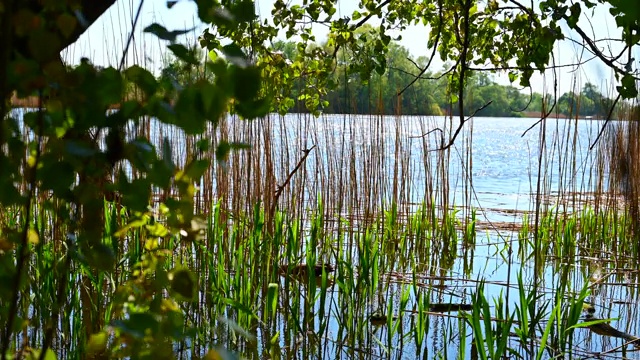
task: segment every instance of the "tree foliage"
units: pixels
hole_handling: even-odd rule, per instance
[[[430,70],[428,64],[436,54],[451,66],[446,71],[452,96],[459,113],[468,113],[462,94],[473,70],[507,71],[511,80],[526,88],[536,70],[542,72],[554,66],[552,54],[555,45],[569,36],[560,27],[566,25],[584,40],[585,49],[613,70],[619,83],[617,90],[622,98],[633,98],[637,96],[636,83],[638,76],[637,62],[631,57],[632,49],[640,42],[637,7],[624,0],[571,2],[564,0],[550,0],[526,4],[513,0],[480,2],[475,0],[400,1],[380,0],[361,0],[358,4],[359,9],[349,16],[338,17],[336,9],[337,0],[313,0],[294,5],[281,0],[276,0],[270,21],[256,22],[251,26],[236,29],[228,28],[213,28],[206,30],[201,39],[201,44],[211,50],[216,50],[225,39],[233,39],[250,51],[268,76],[269,88],[282,90],[272,94],[278,100],[274,110],[286,111],[294,105],[291,90],[296,87],[302,90],[296,97],[304,99],[308,109],[315,112],[325,104],[320,100],[337,84],[332,73],[343,70],[338,68],[340,64],[348,64],[344,70],[347,77],[356,74],[367,81],[373,73],[381,74],[391,68],[387,54],[394,49],[390,33],[414,24],[429,25],[427,64],[419,69],[420,76]],[[580,26],[579,19],[598,6],[611,6],[610,12],[621,32],[616,40],[624,44],[624,48],[618,56],[606,56]],[[296,42],[295,53],[291,66],[284,66],[272,45],[281,31]],[[320,47],[311,29],[310,23],[325,24],[330,30],[327,43]],[[377,19],[379,25],[369,26],[371,19]]]
[[[401,115],[441,115],[446,114],[459,115],[459,110],[452,101],[451,87],[446,72],[451,66],[447,65],[437,72],[427,71],[418,76],[420,70],[428,61],[424,57],[416,59],[401,45],[396,40],[391,40],[384,60],[388,69],[380,75],[376,71],[363,80],[360,73],[354,73],[352,63],[338,61],[329,79],[334,85],[320,99],[327,102],[322,108],[323,113],[336,113]],[[492,103],[476,113],[477,116],[501,117],[540,116],[556,103],[553,112],[567,116],[592,116],[598,118],[606,117],[614,100],[602,94],[594,84],[586,83],[580,93],[567,92],[559,96],[556,102],[552,95],[527,92],[525,88],[498,84],[490,73],[474,70],[469,73],[464,93],[465,102],[464,113],[470,114],[490,102]],[[173,79],[177,77],[188,83],[193,76],[202,76],[206,71],[205,66],[195,67],[178,59],[167,62],[162,71],[161,78]],[[296,42],[277,40],[273,45],[271,51],[286,66],[292,65],[297,56]],[[296,78],[289,95],[294,100],[289,112],[308,112],[304,95],[305,83],[303,78]],[[355,32],[362,37],[374,29],[369,25],[364,25]],[[353,54],[342,54],[348,51],[341,48],[338,53],[338,60]],[[328,41],[313,46],[327,48]],[[404,88],[417,79],[410,87]]]

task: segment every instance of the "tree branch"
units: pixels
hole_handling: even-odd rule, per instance
[[[591,38],[576,24],[572,29],[576,31],[588,45],[592,52],[597,57],[608,66],[615,72],[621,75],[629,75],[633,76],[636,80],[640,79],[629,72],[621,69],[610,59],[605,56],[597,47]]]
[[[460,67],[458,97],[458,102],[460,123],[452,138],[450,139],[449,144],[442,148],[441,150],[448,149],[453,143],[467,120],[464,119],[464,90],[466,77],[467,63],[467,58],[469,47],[470,12],[471,6],[471,0],[466,0],[464,8],[464,33],[463,46],[460,58]],[[490,101],[481,108],[475,111],[474,114],[488,106],[492,102]],[[460,30],[456,29],[456,34],[458,34]]]
[[[435,56],[439,42],[442,30],[443,16],[443,8],[440,0],[439,2],[440,7],[439,12],[439,17],[437,33],[433,48],[433,50],[428,62],[426,65],[415,78],[400,91],[397,93],[397,97],[401,95],[419,79],[427,70],[430,66],[432,61]]]
[[[289,183],[294,175],[300,168],[305,161],[309,154],[316,146],[314,145],[310,148],[302,150],[303,155],[295,167],[288,175],[282,185],[277,186],[275,193],[273,202],[269,213],[273,216],[275,214],[275,210],[278,201],[284,189]]]
[[[603,125],[600,130],[596,138],[589,148],[589,150],[592,150],[598,142],[604,132],[604,131],[606,127],[610,121],[614,110],[617,104],[621,97],[621,94],[618,94],[618,95],[614,101],[610,109],[604,124]]]
[[[455,141],[455,140],[462,129],[465,123],[472,118],[480,111],[484,109],[489,106],[492,102],[492,100],[491,100],[481,107],[475,110],[473,114],[465,119],[463,114],[460,115],[461,121],[453,136],[449,141],[448,144],[444,145],[439,149],[437,150],[445,150],[451,147]]]

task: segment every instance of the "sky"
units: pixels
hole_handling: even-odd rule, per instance
[[[147,0],[142,2],[142,9],[125,64],[139,64],[155,71],[161,68],[165,43],[148,34],[142,32],[143,28],[155,22],[160,24],[171,30],[185,29],[196,27],[193,32],[178,39],[185,44],[195,43],[199,34],[207,27],[198,20],[195,2],[188,0],[181,0],[169,10],[164,0]],[[70,46],[63,55],[67,62],[76,63],[83,57],[87,57],[97,65],[117,67],[121,60],[123,49],[131,32],[133,20],[142,0],[117,0],[115,4],[82,36],[77,43]],[[595,84],[603,94],[615,94],[615,84],[612,80],[612,71],[599,61],[595,60],[581,66],[569,66],[558,69],[555,73],[560,94],[573,89],[579,90],[587,81]],[[608,8],[599,5],[594,13],[584,12],[578,24],[593,38],[615,37],[618,33],[614,20],[608,13]],[[414,58],[430,54],[427,49],[428,28],[421,26],[411,26],[400,34],[403,38],[398,42],[408,49]],[[562,65],[575,64],[577,58],[587,59],[591,55],[583,51],[580,45],[565,41],[556,47],[555,54],[557,63]],[[548,70],[545,74],[536,74],[532,79],[532,90],[541,93],[553,93],[554,73]],[[357,8],[358,0],[338,0],[337,17],[351,15]],[[257,0],[255,9],[262,19],[269,18],[274,0]],[[324,26],[315,26],[313,30],[319,42],[325,39],[328,31]],[[599,46],[606,52],[615,52],[616,44],[600,42]],[[509,83],[506,74],[494,74],[495,81],[505,85]],[[431,68],[435,71],[442,70],[443,62],[435,58]],[[578,35],[570,32],[565,24],[565,34],[579,41]],[[635,59],[640,59],[640,50],[636,49],[634,54]]]

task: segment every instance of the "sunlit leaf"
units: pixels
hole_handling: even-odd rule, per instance
[[[42,359],[47,360],[55,360],[57,359],[56,355],[52,349],[47,349],[43,357],[41,350],[37,349],[32,349],[30,353],[26,356],[27,359],[32,360],[38,360]]]
[[[37,245],[40,241],[38,234],[35,230],[31,229],[30,228],[27,232],[27,241],[32,244]]]
[[[101,332],[91,335],[87,344],[86,351],[88,355],[95,354],[99,354],[105,351],[107,346],[108,335],[105,331],[101,331]]]

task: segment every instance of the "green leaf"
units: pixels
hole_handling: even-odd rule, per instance
[[[638,90],[636,86],[636,82],[634,77],[630,74],[625,74],[621,80],[621,85],[616,87],[617,90],[624,99],[630,99],[634,98],[638,96]]]
[[[148,96],[154,95],[157,90],[159,85],[154,76],[147,70],[137,65],[135,65],[125,70],[125,76],[131,81],[139,87]]]
[[[198,284],[196,276],[189,269],[183,268],[179,268],[173,270],[169,275],[170,287],[172,292],[178,295],[181,300],[186,301],[193,301],[197,299],[198,291]]]
[[[235,86],[234,96],[237,100],[242,101],[250,100],[254,98],[258,95],[261,85],[261,70],[257,67],[252,66],[243,68],[239,67],[233,67],[233,78],[236,84],[242,84],[242,86]]]
[[[199,106],[201,106],[202,115],[207,119],[215,122],[216,123],[226,108],[226,103],[227,97],[220,91],[220,87],[215,86],[208,82],[200,82],[196,85],[199,92]]]
[[[195,159],[186,166],[184,170],[184,175],[190,179],[196,181],[200,179],[210,167],[210,159]]]
[[[579,2],[575,2],[570,8],[571,14],[567,19],[567,23],[571,28],[575,28],[579,19],[581,12],[581,7]]]
[[[112,248],[102,243],[93,246],[84,254],[88,264],[93,267],[99,270],[108,271],[113,270],[115,263],[115,256]]]
[[[72,34],[78,24],[77,19],[73,16],[67,13],[63,13],[56,18],[56,24],[58,28],[62,34],[65,38],[69,38]]]
[[[127,144],[128,152],[130,153],[129,158],[133,165],[136,169],[144,171],[148,171],[152,163],[155,159],[156,155],[154,146],[149,143],[148,140],[139,138],[131,141]]]
[[[551,313],[546,326],[543,332],[538,352],[535,360],[541,360],[546,350],[547,342],[552,331],[554,324],[555,317],[557,312],[559,312],[560,306],[563,304],[558,303]]]
[[[29,33],[28,39],[28,47],[33,58],[41,62],[46,63],[50,61],[59,55],[61,41],[57,35],[53,32],[47,31],[43,29],[39,29]]]
[[[106,350],[108,338],[108,334],[104,331],[91,335],[89,340],[87,343],[86,352],[90,355],[103,353]]]
[[[238,22],[248,22],[252,21],[256,19],[255,2],[252,0],[242,0],[238,1],[235,1],[231,11],[232,14]]]
[[[208,56],[211,61],[212,62],[216,62],[218,59],[218,55],[216,51],[217,50],[211,50],[208,52]]]
[[[231,142],[221,141],[216,149],[216,160],[224,163],[227,159],[229,154],[231,150],[250,149],[251,147],[249,144],[237,142]]]
[[[245,54],[239,46],[235,44],[230,44],[223,47],[222,50],[224,54],[226,59],[233,64],[239,67],[248,67],[249,63]]]
[[[190,29],[169,31],[163,26],[157,23],[153,23],[145,28],[143,31],[146,33],[151,33],[155,35],[159,38],[163,40],[167,40],[171,42],[175,42],[177,36],[183,35],[193,31],[195,27]]]
[[[88,158],[93,156],[97,154],[99,150],[92,148],[88,146],[83,142],[68,140],[70,141],[66,141],[65,150],[70,154],[77,157],[82,158]]]
[[[172,44],[167,46],[178,59],[182,60],[188,64],[197,65],[201,62],[197,59],[196,59],[192,51],[191,51],[183,45],[179,44]]]
[[[125,181],[121,180],[119,184],[120,192],[122,196],[122,205],[134,211],[146,211],[151,195],[151,183],[149,179],[145,178],[137,178],[129,183]]]
[[[269,283],[268,287],[267,298],[267,304],[266,309],[269,310],[269,315],[275,318],[275,317],[277,313],[278,293],[278,284],[276,283]]]
[[[196,142],[196,148],[199,153],[203,153],[207,152],[210,148],[210,140],[208,139],[201,139]]]
[[[253,119],[265,116],[270,112],[271,106],[271,102],[268,98],[264,98],[251,101],[246,101],[235,105],[235,112],[243,118],[246,119]]]
[[[97,87],[97,100],[105,106],[119,103],[121,101],[123,93],[123,81],[122,74],[117,70],[112,67],[110,67],[100,71],[98,81],[99,79],[99,84]]]
[[[49,157],[41,160],[42,166],[38,172],[38,177],[41,182],[43,190],[53,190],[55,194],[59,196],[68,191],[76,179],[76,174],[70,163],[63,161],[58,162]]]
[[[205,103],[208,103],[210,99],[202,100],[202,90],[192,86],[184,89],[180,94],[174,108],[176,115],[175,121],[171,122],[179,127],[188,135],[193,135],[202,133],[206,127]]]
[[[121,332],[136,339],[143,339],[145,336],[148,329],[152,335],[157,333],[159,328],[159,322],[152,313],[131,313],[128,319],[122,320],[116,320],[112,322],[112,326]]]
[[[0,187],[3,189],[0,192],[0,204],[7,206],[16,205],[22,203],[23,199],[21,194],[18,190],[13,182],[9,179],[4,179],[0,178]]]

